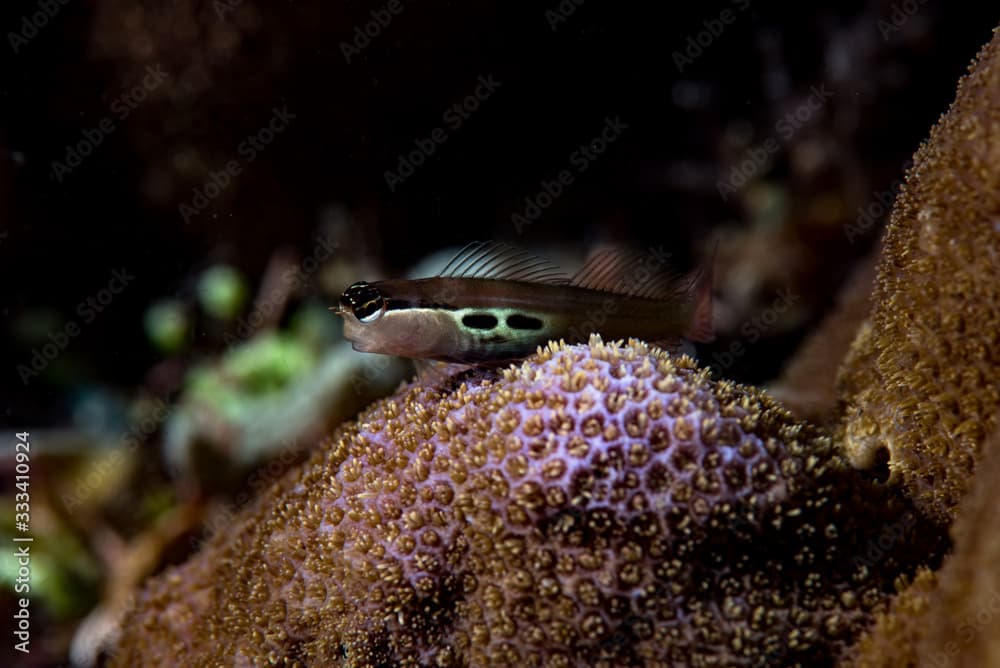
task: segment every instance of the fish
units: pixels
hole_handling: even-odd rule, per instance
[[[472,242],[455,255],[436,277],[355,282],[345,289],[333,311],[344,319],[344,335],[355,351],[386,354],[418,360],[474,365],[524,358],[552,339],[581,344],[595,333],[608,341],[636,337],[671,349],[685,341],[708,342],[714,339],[712,323],[712,261],[688,279],[671,272],[667,260],[671,255],[659,247],[642,251],[612,246],[595,253],[573,277],[567,276],[552,263],[523,249],[501,242]]]

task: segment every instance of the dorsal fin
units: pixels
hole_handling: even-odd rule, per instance
[[[609,246],[593,254],[571,280],[571,285],[627,296],[654,299],[666,299],[686,294],[691,285],[670,268],[666,261],[669,254],[653,251],[642,251],[616,246]]]
[[[478,278],[556,284],[566,284],[570,279],[559,269],[549,261],[518,248],[502,242],[472,242],[466,246],[448,262],[439,275],[443,277],[464,278]]]

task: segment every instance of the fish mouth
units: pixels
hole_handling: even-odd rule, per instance
[[[350,318],[345,318],[343,332],[344,338],[351,342],[353,350],[360,352],[375,352],[374,348],[376,347],[375,343],[361,331],[361,326]]]
[[[363,352],[368,353],[373,352],[377,352],[373,346],[362,341],[350,340],[353,350],[357,352]]]

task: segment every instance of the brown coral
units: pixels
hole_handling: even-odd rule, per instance
[[[916,644],[925,632],[931,596],[937,583],[935,573],[927,569],[921,569],[913,580],[893,600],[889,610],[878,615],[871,629],[864,634],[844,658],[843,668],[905,668],[917,665]]]
[[[880,616],[874,626],[858,643],[848,664],[857,668],[892,668],[912,666],[927,666],[935,668],[987,668],[1000,666],[1000,515],[996,512],[1000,479],[1000,429],[987,442],[973,489],[962,503],[952,532],[956,547],[937,574],[924,572],[894,600],[888,613]]]
[[[180,651],[198,663],[371,666],[432,665],[626,666],[631,665],[829,665],[886,599],[895,579],[941,548],[937,537],[893,491],[867,481],[838,459],[828,437],[798,422],[761,392],[710,378],[688,358],[673,358],[636,341],[620,347],[592,340],[590,346],[551,346],[521,365],[448,391],[414,385],[373,406],[318,450],[305,466],[274,486],[242,520],[186,564],[151,581],[128,619],[116,665],[151,665]]]
[[[690,360],[671,358],[636,342],[619,347],[593,341],[590,346],[553,346],[516,369],[476,377],[453,389],[409,387],[370,409],[315,452],[310,461],[278,483],[193,559],[149,582],[129,616],[113,663],[153,665],[183,654],[195,663],[373,666],[418,665],[831,665],[860,632],[877,620],[851,657],[860,665],[1000,665],[995,639],[1000,607],[995,491],[1000,481],[997,446],[989,448],[956,529],[957,550],[940,572],[931,574],[942,547],[940,535],[893,490],[846,466],[825,434],[791,416],[759,391],[707,378]],[[888,229],[870,321],[860,329],[840,379],[849,410],[845,424],[847,453],[857,466],[869,466],[882,448],[919,507],[946,521],[960,501],[1000,408],[1000,291],[996,277],[1000,262],[1000,36],[995,36],[915,162]],[[913,581],[886,611],[892,590]]]
[[[969,668],[984,668],[1000,666],[1000,514],[997,509],[1000,486],[1000,429],[987,443],[982,463],[971,492],[963,504],[952,532],[956,551],[946,561],[938,576],[939,585],[930,599],[929,612],[923,626],[925,637],[917,644],[923,665]]]
[[[944,521],[949,520],[972,475],[983,438],[995,427],[1000,409],[1000,143],[1000,36],[995,35],[959,86],[956,99],[919,151],[895,206],[886,232],[873,301],[871,328],[856,340],[848,373],[863,380],[860,388],[850,392],[845,441],[849,457],[859,466],[871,465],[879,448],[888,448],[891,473],[903,480],[918,504]]]

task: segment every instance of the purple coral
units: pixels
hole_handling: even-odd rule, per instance
[[[518,367],[450,389],[411,386],[372,407],[317,451],[306,465],[281,481],[230,531],[221,534],[190,562],[153,580],[142,595],[115,657],[118,665],[153,664],[168,650],[182,650],[204,663],[367,666],[434,665],[624,666],[630,665],[829,665],[885,600],[896,579],[941,547],[938,539],[899,497],[842,465],[826,436],[792,418],[761,392],[712,379],[689,358],[675,358],[640,343],[607,345],[594,338],[588,347],[552,345]],[[885,526],[895,523],[893,553],[871,554]]]

